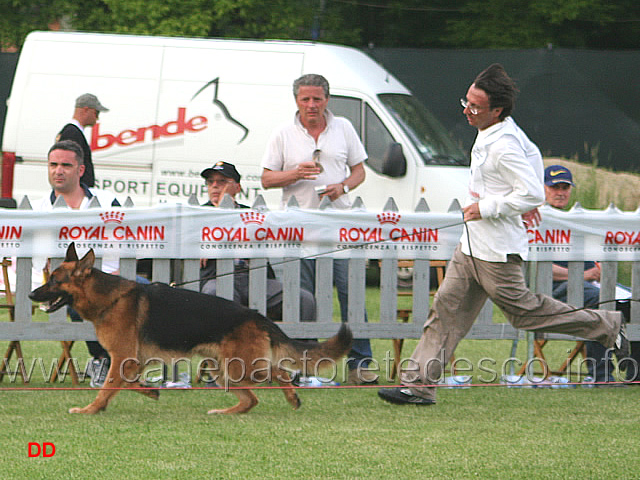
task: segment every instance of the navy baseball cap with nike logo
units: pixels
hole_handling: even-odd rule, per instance
[[[551,186],[562,183],[571,184],[569,185],[576,186],[573,182],[572,174],[569,169],[561,165],[553,165],[546,168],[544,174],[544,182],[546,186]]]

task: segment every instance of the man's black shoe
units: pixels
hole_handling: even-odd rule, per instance
[[[629,357],[630,353],[629,342],[627,335],[624,321],[622,321],[619,332],[615,341],[613,352],[616,356],[619,362],[623,359]]]
[[[426,405],[434,405],[435,401],[413,395],[408,388],[380,388],[378,392],[379,397],[388,402],[395,404],[403,404]]]

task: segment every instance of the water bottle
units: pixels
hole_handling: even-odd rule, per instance
[[[549,379],[552,383],[551,388],[569,388],[573,385],[569,385],[569,381],[568,378],[562,377],[549,377]]]
[[[447,388],[470,388],[471,376],[467,375],[457,375],[455,376],[451,376],[446,379]]]
[[[518,388],[522,387],[525,383],[525,377],[516,375],[503,375],[501,378],[501,384],[506,384],[508,388]]]
[[[318,387],[335,386],[340,384],[329,379],[318,377],[311,376],[309,377],[298,377],[297,381],[300,387]]]
[[[595,380],[594,378],[590,376],[586,376],[583,380],[581,385],[583,389],[584,388],[594,388],[595,386]]]

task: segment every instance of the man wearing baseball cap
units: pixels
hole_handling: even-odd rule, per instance
[[[234,200],[235,208],[250,208],[246,205],[240,204],[235,200],[235,196],[242,191],[240,181],[241,177],[234,165],[223,161],[219,161],[211,167],[203,170],[200,175],[205,179],[209,199],[203,206],[219,207],[226,193]],[[267,316],[273,320],[282,320],[283,287],[281,282],[277,280],[271,265],[267,263]],[[245,259],[234,259],[234,295],[233,300],[247,306],[249,301],[249,262]],[[216,259],[201,259],[200,278],[200,289],[202,293],[216,295]],[[310,291],[300,288],[300,321],[315,321],[315,298]]]
[[[201,172],[201,176],[205,179],[209,196],[209,201],[203,205],[215,206],[219,206],[225,193],[230,195],[235,200],[235,195],[241,191],[240,181],[241,177],[234,165],[223,161],[219,161],[211,167],[205,169]],[[245,205],[235,204],[240,208],[250,208]]]
[[[101,112],[105,112],[109,111],[98,99],[94,94],[87,93],[79,96],[76,100],[74,114],[70,123],[66,124],[56,137],[56,141],[67,140],[72,140],[79,144],[83,150],[84,158],[85,171],[80,180],[80,182],[88,187],[95,187],[95,181],[94,169],[92,161],[91,149],[84,132],[85,127],[95,125]]]
[[[567,167],[560,165],[552,165],[545,168],[544,177],[545,201],[550,206],[558,209],[565,210],[569,203],[573,187],[575,187],[571,171]],[[598,387],[616,381],[613,375],[614,368],[611,359],[611,353],[600,343],[593,341],[585,341],[587,356],[587,368],[589,376],[593,377]],[[600,288],[593,282],[599,282],[601,272],[599,267],[594,261],[584,261],[584,305],[590,307],[598,306],[600,295]],[[568,282],[568,261],[555,261],[552,266],[553,284],[552,296],[563,302],[567,302]]]
[[[574,186],[572,174],[569,169],[561,165],[553,165],[546,168],[544,174],[545,198],[546,203],[558,209],[565,209],[569,202],[572,190]]]

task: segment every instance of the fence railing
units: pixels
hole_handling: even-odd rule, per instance
[[[398,321],[398,283],[397,278],[398,260],[404,258],[402,252],[377,256],[376,252],[367,252],[365,256],[342,251],[342,258],[349,257],[349,325],[357,338],[419,338],[432,301],[430,268],[432,260],[448,260],[454,245],[449,248],[440,248],[446,255],[430,252],[427,258],[418,258],[413,253],[412,298],[412,315],[407,323]],[[312,323],[299,321],[300,259],[306,255],[274,257],[267,253],[263,255],[253,254],[249,260],[250,270],[249,306],[262,313],[266,313],[266,267],[267,260],[275,266],[283,285],[283,321],[279,324],[288,335],[299,338],[326,337],[333,335],[337,330],[333,312],[332,257],[318,254],[316,264],[317,277],[315,295],[317,306],[317,320]],[[32,256],[16,256],[15,261],[15,322],[0,322],[0,340],[95,340],[94,326],[89,322],[69,322],[65,308],[48,315],[48,321],[34,321],[32,314],[32,301],[27,297],[32,288]],[[152,267],[152,281],[182,284],[179,288],[198,289],[200,258],[169,258],[154,255],[151,259]],[[466,338],[473,339],[517,339],[520,333],[509,324],[494,320],[494,306],[488,301]],[[369,315],[369,323],[364,323],[364,314],[367,265],[373,262],[380,264],[379,302],[380,306],[378,318]],[[601,301],[614,299],[619,262],[605,256],[589,260],[602,260]],[[568,303],[577,306],[583,306],[583,261],[573,260],[569,262]],[[535,291],[551,294],[551,261],[532,261],[527,264]],[[217,295],[227,298],[233,298],[233,258],[217,258]],[[631,262],[631,282],[632,298],[640,298],[640,252]],[[634,301],[631,306],[631,324],[629,330],[631,339],[640,341],[640,305]],[[135,279],[137,258],[119,258],[120,273],[124,278]],[[428,226],[431,222],[432,214],[422,201],[414,213]],[[344,211],[334,211],[325,204],[321,209],[326,219],[336,215],[344,215]],[[27,198],[24,198],[17,210],[32,210]],[[0,240],[0,255],[9,257],[13,250],[4,248]],[[49,212],[49,221],[56,222],[56,211],[68,213],[68,209]],[[180,224],[181,211],[177,210],[172,220],[173,224]],[[256,211],[266,211],[259,198],[254,205]],[[52,267],[57,266],[62,260],[59,255],[51,258]],[[391,198],[384,212],[394,212],[394,203]],[[601,309],[615,309],[615,303],[605,303]],[[366,212],[357,200],[355,204],[358,213]],[[564,335],[553,334],[546,338],[572,338]],[[203,210],[204,214],[215,215],[214,209]],[[122,210],[133,207],[129,201]],[[87,249],[78,248],[80,256]],[[136,256],[148,258],[144,253]],[[58,208],[67,206],[56,204]],[[304,216],[307,212],[297,212]]]

